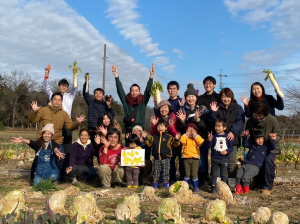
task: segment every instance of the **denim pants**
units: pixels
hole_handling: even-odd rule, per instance
[[[221,180],[226,183],[227,183],[227,175],[228,163],[228,159],[212,159],[211,165],[212,165],[212,184],[213,186],[216,185],[218,174],[219,176],[219,168],[220,170]]]
[[[52,170],[50,170],[43,175],[43,176],[36,174],[34,176],[34,185],[37,185],[40,181],[45,179],[49,179],[53,181],[57,181],[59,177],[57,172]]]

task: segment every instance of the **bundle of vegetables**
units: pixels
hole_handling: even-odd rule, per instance
[[[178,223],[182,223],[181,216],[181,208],[179,204],[174,199],[170,198],[166,198],[162,200],[158,208],[158,214],[162,214],[163,216],[166,220],[173,219],[175,224]]]
[[[6,215],[13,212],[15,209],[16,214],[18,214],[18,216],[21,209],[25,209],[25,199],[23,195],[22,191],[16,190],[11,192],[10,192],[6,195],[0,200],[0,214],[5,215]]]
[[[289,220],[288,216],[284,213],[280,212],[274,212],[271,216],[269,222],[267,223],[272,224],[289,224]]]
[[[205,200],[205,199],[199,195],[193,195],[192,190],[189,190],[189,186],[186,181],[177,181],[177,182],[170,186],[169,188],[169,192],[172,197],[175,198],[178,203],[183,204],[193,204],[206,201]]]
[[[155,194],[155,190],[154,188],[150,186],[146,186],[143,190],[141,194],[141,200],[150,199],[158,200],[159,199]]]
[[[283,100],[284,96],[284,95],[280,89],[278,84],[273,73],[272,72],[272,71],[264,69],[262,72],[263,73],[267,73],[267,75],[264,80],[267,81],[265,80],[270,79],[271,82],[276,91],[276,92]]]
[[[220,180],[220,181],[217,182],[217,188],[216,186],[217,191],[217,195],[219,199],[223,200],[227,203],[233,203],[233,196],[231,191],[228,185],[224,182]]]
[[[210,201],[205,210],[205,217],[207,221],[214,221],[223,222],[224,219],[226,214],[226,205],[225,201],[217,199],[213,201]]]
[[[254,221],[254,223],[259,224],[267,223],[269,220],[271,216],[271,210],[269,208],[265,207],[259,207],[257,211],[251,214],[251,217]]]
[[[75,60],[72,65],[69,66],[69,68],[72,68],[73,74],[74,88],[77,88],[77,75],[78,69],[81,73],[83,71],[78,67],[77,66],[77,61]],[[72,67],[73,65],[73,69]]]
[[[13,159],[17,158],[16,157],[16,155],[15,151],[11,150],[1,150],[0,153],[0,158],[4,160]]]
[[[49,199],[49,206],[51,210],[55,213],[59,213],[62,214],[62,213],[66,214],[69,213],[65,210],[65,206],[64,208],[66,202],[67,196],[66,192],[64,190],[60,190],[51,195],[51,197]]]

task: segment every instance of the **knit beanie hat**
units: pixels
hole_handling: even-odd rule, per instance
[[[190,127],[194,128],[196,131],[197,133],[198,131],[198,126],[197,128],[196,124],[192,123],[190,123],[186,126],[186,130]]]
[[[48,131],[52,133],[53,136],[54,134],[54,125],[51,123],[49,123],[45,125],[42,130],[42,134],[44,131]]]
[[[187,86],[187,89],[184,95],[185,97],[189,95],[195,95],[197,98],[198,94],[197,91],[195,89],[193,84],[191,83],[190,82]]]
[[[161,100],[158,104],[156,108],[157,110],[161,109],[159,108],[166,105],[169,106],[171,109],[172,107],[169,101],[167,100]]]
[[[137,129],[142,132],[143,132],[143,128],[141,126],[137,125],[133,127],[132,132],[133,134],[135,130],[136,129]]]

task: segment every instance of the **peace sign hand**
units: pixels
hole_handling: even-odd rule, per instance
[[[184,96],[181,101],[179,99],[178,102],[181,108],[182,107],[183,107],[186,101]]]
[[[208,132],[208,141],[212,141],[213,137],[213,136],[212,132]]]

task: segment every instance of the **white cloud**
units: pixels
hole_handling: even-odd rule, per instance
[[[168,72],[173,72],[175,69],[176,65],[167,65],[169,66],[164,66],[162,69],[163,71]]]
[[[178,57],[182,59],[183,59],[183,52],[179,49],[173,49],[173,53],[177,54]]]
[[[160,56],[161,57],[157,57],[154,59],[154,63],[160,66],[165,65],[169,63],[169,58],[168,57]]]
[[[52,69],[50,75],[50,80],[59,79],[63,77],[70,79],[72,78],[71,71],[68,67],[76,58],[78,65],[83,71],[79,76],[79,90],[82,91],[82,85],[84,81],[84,73],[89,72],[91,77],[90,87],[91,91],[97,87],[102,87],[102,66],[103,44],[107,43],[107,54],[109,57],[107,61],[106,74],[106,90],[107,94],[112,94],[115,99],[119,100],[116,91],[114,76],[111,72],[111,66],[116,63],[120,78],[126,93],[134,80],[138,82],[142,89],[146,86],[151,65],[148,68],[137,62],[123,50],[109,40],[97,30],[82,16],[69,7],[64,0],[35,1],[15,0],[0,0],[0,12],[1,16],[0,25],[0,72],[9,72],[13,70],[18,70],[30,73],[33,78],[41,84],[44,76],[44,69],[47,64],[51,64]],[[42,46],[49,42],[56,47],[54,51],[52,47],[46,47],[38,46],[39,42]],[[18,40],[19,39],[35,42],[33,44]],[[12,33],[7,30],[9,30],[17,33]]]
[[[232,51],[227,51],[222,54],[223,55],[231,55],[232,53]]]
[[[152,39],[148,31],[143,24],[137,23],[137,19],[141,16],[135,9],[137,8],[136,0],[106,0],[108,7],[107,13],[109,18],[112,18],[112,24],[116,25],[116,28],[121,29],[120,33],[127,39],[131,40],[133,45],[137,45],[141,47],[141,53],[145,53],[147,57],[148,56],[155,56],[160,55],[166,53],[158,48],[159,43],[152,43]]]
[[[262,8],[268,7],[275,6],[279,4],[279,0],[239,0],[223,0],[225,6],[228,8],[229,12],[236,14],[238,11],[250,10],[255,9],[259,7],[264,7]]]

